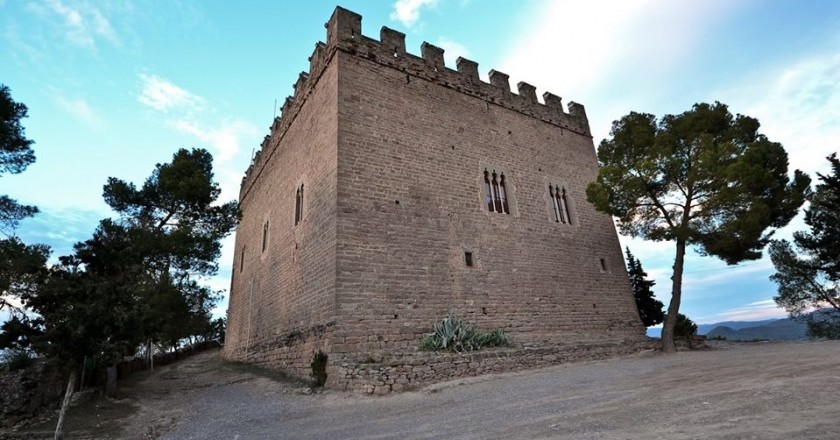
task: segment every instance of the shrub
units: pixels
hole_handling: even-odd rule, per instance
[[[503,346],[508,344],[508,339],[501,327],[491,332],[478,331],[463,321],[456,315],[451,310],[440,323],[433,325],[431,333],[425,335],[420,344],[420,350],[427,351],[448,351],[461,352],[477,350],[486,347]]]
[[[320,387],[326,383],[327,375],[326,369],[328,357],[329,356],[320,350],[314,354],[313,359],[310,364],[311,368],[311,375],[313,378],[313,386]]]
[[[10,372],[27,368],[34,364],[36,362],[37,358],[34,353],[29,350],[23,349],[12,349],[0,354],[0,371],[5,372]]]
[[[692,320],[686,316],[680,313],[678,313],[674,331],[674,337],[689,338],[696,335],[698,329],[696,324]]]

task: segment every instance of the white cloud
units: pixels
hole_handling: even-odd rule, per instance
[[[202,110],[205,104],[204,99],[156,75],[140,74],[140,79],[142,83],[142,91],[138,98],[139,102],[158,111],[166,111],[174,109],[183,110]]]
[[[683,284],[688,285],[695,289],[700,289],[715,286],[726,286],[735,280],[754,279],[758,278],[764,280],[775,270],[768,257],[757,261],[747,262],[734,266],[728,266],[717,258],[696,255],[685,259],[690,263],[700,263],[701,259],[706,260],[704,264],[697,264],[685,270]]]
[[[788,61],[776,71],[766,72],[745,79],[734,88],[720,92],[734,111],[758,118],[762,125],[761,131],[774,141],[781,142],[788,152],[791,166],[807,172],[815,179],[814,171],[827,171],[828,163],[824,158],[833,152],[840,152],[840,55],[834,53],[812,54],[797,60]]]
[[[783,308],[779,308],[773,299],[767,299],[746,304],[742,306],[728,309],[721,312],[709,322],[716,321],[751,321],[775,318],[784,318],[788,315]]]
[[[166,115],[166,125],[173,129],[196,139],[212,152],[214,157],[216,176],[222,191],[220,200],[225,201],[237,198],[243,172],[239,169],[231,169],[232,161],[240,152],[242,143],[252,143],[261,131],[253,124],[237,117],[220,116],[208,103],[206,99],[154,74],[141,74],[140,78],[143,86],[137,101]]]
[[[71,43],[78,46],[91,48],[95,47],[97,39],[102,38],[115,45],[119,45],[120,41],[113,27],[103,13],[95,7],[85,2],[64,2],[60,0],[47,0],[43,5],[32,4],[30,9],[42,16],[57,16],[61,21],[60,27],[63,29],[65,38]]]
[[[240,150],[240,144],[243,137],[252,137],[257,135],[258,131],[254,125],[248,122],[238,119],[229,120],[213,125],[212,128],[197,122],[184,119],[173,121],[173,127],[180,131],[191,135],[215,148],[215,156],[218,161],[224,162],[229,160],[235,156]]]
[[[453,68],[456,66],[456,61],[458,57],[461,57],[469,59],[470,51],[463,45],[455,41],[445,38],[441,38],[437,40],[437,45],[444,50],[444,58],[447,65]]]
[[[56,104],[76,119],[81,122],[95,128],[100,128],[103,124],[103,119],[84,99],[69,99],[62,96],[55,97]]]
[[[398,21],[408,28],[411,28],[420,18],[420,13],[422,8],[434,7],[438,2],[438,0],[397,0],[394,5],[394,10],[390,15],[390,19]]]
[[[657,0],[628,1],[612,0],[593,2],[563,0],[542,4],[530,17],[528,29],[524,29],[521,38],[511,41],[507,55],[502,56],[498,69],[511,75],[513,83],[523,80],[572,101],[584,103],[601,97],[600,107],[590,119],[597,143],[600,137],[607,134],[611,120],[598,116],[623,114],[614,112],[627,106],[620,102],[631,98],[628,94],[637,86],[658,84],[671,79],[669,73],[683,61],[691,59],[693,49],[703,41],[704,32],[722,15],[738,6],[736,2],[676,2]],[[662,93],[654,87],[647,87],[647,94]],[[607,87],[613,84],[623,84],[624,88]],[[610,89],[609,97],[598,96]]]

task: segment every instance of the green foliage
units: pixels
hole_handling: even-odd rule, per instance
[[[146,336],[166,346],[175,347],[181,339],[210,332],[210,310],[218,299],[218,293],[198,283],[200,277],[215,275],[218,269],[216,261],[220,253],[222,240],[236,225],[239,213],[236,202],[216,204],[221,188],[213,181],[212,156],[204,149],[180,150],[174,154],[171,163],[156,165],[155,170],[139,189],[133,184],[111,177],[104,189],[104,200],[121,216],[116,220],[105,220],[99,225],[104,237],[111,238],[100,246],[90,241],[76,250],[89,263],[102,264],[103,275],[110,276],[114,273],[132,278],[136,296],[141,299],[141,313]],[[108,266],[116,266],[114,272]]]
[[[621,233],[654,241],[674,241],[676,245],[672,294],[668,313],[675,316],[679,309],[685,249],[693,245],[701,254],[717,256],[729,264],[760,258],[763,247],[769,242],[773,229],[786,225],[795,215],[806,197],[810,179],[798,169],[791,180],[788,175],[788,158],[783,146],[758,133],[759,121],[751,117],[731,114],[727,106],[718,102],[714,104],[695,104],[690,110],[678,115],[666,115],[659,120],[654,115],[632,112],[612,124],[611,138],[603,140],[598,149],[599,173],[596,181],[587,187],[587,198],[598,210],[617,217]],[[673,336],[674,321],[666,318],[663,330],[663,349],[674,352]]]
[[[11,235],[17,227],[20,221],[26,218],[37,214],[39,211],[37,207],[28,205],[22,205],[5,195],[0,195],[0,231],[6,235]]]
[[[432,332],[424,336],[420,344],[420,350],[427,351],[450,351],[461,352],[477,350],[485,347],[506,346],[509,342],[507,337],[501,328],[491,332],[478,331],[455,315],[451,310],[440,323],[433,325]]]
[[[8,305],[3,296],[18,297],[37,288],[47,275],[46,263],[50,253],[49,247],[45,245],[27,245],[15,236],[0,240],[0,291],[6,295],[0,296],[0,311]]]
[[[628,246],[626,250],[628,270],[628,274],[636,303],[641,320],[646,327],[649,327],[663,322],[665,314],[663,310],[664,304],[655,298],[651,287],[655,285],[655,281],[647,279],[647,274],[642,267],[641,262],[633,256]]]
[[[22,351],[27,350],[32,346],[33,339],[37,339],[40,333],[37,329],[33,328],[29,320],[25,314],[16,314],[6,321],[0,326],[0,351],[5,349]]]
[[[38,358],[32,351],[24,349],[15,349],[11,350],[7,350],[0,355],[0,372],[7,373],[27,368],[35,364]]]
[[[327,376],[326,368],[328,359],[328,356],[320,350],[314,354],[313,359],[310,364],[311,368],[311,375],[313,378],[313,385],[317,387],[323,386],[326,382]]]
[[[696,335],[698,328],[696,324],[689,318],[685,314],[678,313],[674,333],[675,336],[681,338],[689,338]]]
[[[37,213],[38,209],[34,206],[22,205],[5,195],[0,195],[0,232],[7,237],[0,240],[0,311],[10,306],[4,297],[18,297],[22,292],[32,288],[42,279],[47,258],[49,254],[49,248],[44,245],[27,245],[14,236],[14,231],[21,220]],[[7,86],[0,84],[0,175],[7,173],[17,174],[25,170],[36,159],[30,145],[34,142],[26,138],[20,121],[28,115],[26,106],[13,100]]]
[[[827,158],[831,165],[832,172],[828,175],[818,174],[821,182],[809,198],[810,206],[805,211],[805,222],[810,230],[795,232],[793,238],[793,245],[785,240],[775,241],[770,245],[770,257],[778,272],[770,277],[778,286],[778,294],[774,299],[778,305],[784,307],[794,318],[803,317],[812,309],[826,308],[840,312],[840,161],[834,153]],[[840,338],[840,321],[837,317],[837,313],[824,313],[812,319],[815,314],[808,315],[809,334],[834,339]]]
[[[239,218],[236,202],[216,204],[220,190],[212,178],[212,157],[204,150],[181,150],[175,154],[171,163],[157,165],[152,175],[138,191],[132,184],[111,178],[103,191],[106,201],[120,214],[119,218],[102,220],[91,238],[74,246],[74,255],[59,257],[60,263],[45,272],[44,279],[35,288],[23,290],[19,297],[25,308],[33,313],[19,322],[25,328],[8,334],[12,344],[20,345],[29,342],[36,351],[67,365],[78,365],[84,357],[92,358],[103,364],[107,364],[135,351],[140,344],[150,339],[162,346],[175,347],[185,338],[211,333],[210,310],[218,297],[217,293],[199,283],[201,277],[216,274],[221,239],[231,231]]]
[[[759,121],[744,115],[732,116],[725,104],[717,103],[712,105],[703,103],[680,115],[666,115],[659,121],[652,115],[633,112],[612,124],[611,139],[604,139],[597,150],[601,169],[596,181],[587,188],[588,200],[601,210],[619,218],[621,231],[626,234],[656,241],[680,239],[697,246],[702,253],[719,257],[730,264],[758,258],[770,238],[765,229],[782,227],[792,219],[803,202],[810,179],[798,169],[792,182],[788,176],[788,158],[783,146],[758,133]]]
[[[5,173],[18,174],[36,160],[31,147],[32,141],[26,138],[24,129],[20,121],[27,117],[28,110],[25,105],[14,101],[7,86],[0,84],[0,174]]]
[[[834,340],[840,339],[840,319],[836,318],[825,320],[809,319],[806,320],[808,336],[814,338],[824,338]]]
[[[216,318],[210,322],[210,324],[206,338],[208,340],[213,340],[223,345],[225,342],[226,328],[227,318]]]

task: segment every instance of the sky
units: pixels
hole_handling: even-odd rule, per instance
[[[100,219],[114,216],[102,199],[102,187],[111,176],[141,184],[158,163],[169,162],[177,148],[207,148],[214,156],[214,170],[225,200],[237,199],[240,179],[300,72],[308,69],[308,59],[317,41],[326,40],[324,25],[337,4],[330,2],[127,0],[0,0],[0,82],[10,87],[13,98],[29,107],[29,117],[23,121],[27,137],[35,141],[36,162],[22,174],[0,177],[0,192],[41,209],[40,215],[24,221],[16,233],[26,242],[50,244],[54,257],[71,253],[73,244],[90,237]],[[759,118],[762,133],[786,146],[792,167],[811,174],[828,171],[826,156],[840,150],[840,4],[834,0],[602,0],[598,1],[404,0],[373,1],[353,0],[340,5],[362,15],[362,33],[377,40],[381,25],[405,32],[408,52],[419,55],[423,40],[445,49],[446,66],[454,69],[458,55],[477,62],[483,80],[491,68],[511,75],[511,85],[523,80],[537,87],[538,96],[546,91],[586,106],[596,147],[609,133],[611,122],[634,110],[660,116],[685,112],[696,102],[724,102],[733,112]],[[734,266],[688,251],[681,311],[699,323],[785,317],[772,300],[777,288],[768,278],[774,271],[768,257]],[[656,296],[668,304],[675,245],[620,237],[655,281]],[[207,281],[216,289],[228,290],[233,253],[232,236],[225,242],[218,276]],[[804,227],[801,216],[775,235],[781,239]],[[228,305],[225,297],[214,313],[223,315]]]

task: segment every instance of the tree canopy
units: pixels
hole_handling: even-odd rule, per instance
[[[648,274],[644,270],[639,259],[635,258],[628,247],[626,250],[627,266],[628,274],[639,314],[643,324],[648,327],[662,323],[664,319],[663,303],[655,298],[652,288],[655,284],[655,281],[647,279]]]
[[[34,142],[25,137],[25,132],[20,120],[27,117],[28,110],[26,106],[13,100],[9,89],[6,85],[0,84],[0,174],[7,173],[17,174],[24,170],[36,160],[31,146]]]
[[[27,245],[14,235],[16,229],[20,221],[37,213],[38,207],[20,204],[6,195],[0,195],[0,233],[5,237],[0,240],[0,311],[8,307],[9,303],[4,299],[5,295],[17,296],[33,287],[44,274],[46,262],[50,252],[49,247],[42,245]],[[16,174],[20,173],[36,160],[31,146],[34,142],[26,138],[21,120],[27,116],[27,107],[23,104],[14,101],[7,86],[0,84],[0,176],[7,173]]]
[[[231,232],[238,219],[237,202],[216,204],[220,191],[213,179],[211,154],[201,149],[189,150],[180,149],[170,163],[159,164],[141,188],[113,177],[104,187],[104,198],[120,216],[115,219],[103,219],[91,238],[75,245],[73,255],[60,257],[60,263],[47,270],[43,282],[32,289],[21,291],[20,298],[25,308],[37,314],[24,320],[32,329],[16,332],[26,336],[36,350],[67,365],[76,365],[85,357],[92,357],[106,364],[134,351],[142,341],[149,339],[175,346],[179,340],[194,335],[213,333],[209,312],[216,298],[215,292],[200,284],[201,277],[216,274],[222,238]]]
[[[587,187],[587,198],[599,210],[617,217],[620,232],[650,240],[676,242],[676,251],[671,298],[663,331],[663,351],[674,351],[673,331],[680,304],[686,246],[692,245],[703,255],[713,255],[730,264],[760,258],[763,247],[769,242],[773,229],[786,225],[794,216],[803,202],[810,183],[808,176],[797,170],[792,179],[788,176],[788,158],[783,146],[758,132],[760,124],[757,119],[741,115],[733,116],[725,104],[695,104],[689,111],[676,115],[666,115],[657,121],[655,115],[633,112],[612,123],[611,137],[602,141],[598,149],[598,160],[601,167],[596,181]]]
[[[778,295],[774,298],[778,305],[783,307],[794,317],[806,318],[810,335],[836,338],[840,335],[840,321],[836,320],[837,314],[809,314],[814,309],[828,308],[840,313],[840,161],[835,153],[827,158],[831,165],[831,173],[826,175],[818,174],[821,183],[817,185],[813,193],[809,198],[810,205],[805,211],[805,222],[809,230],[796,232],[793,236],[793,245],[785,240],[774,241],[770,247],[770,257],[777,271],[771,278],[778,286]]]

